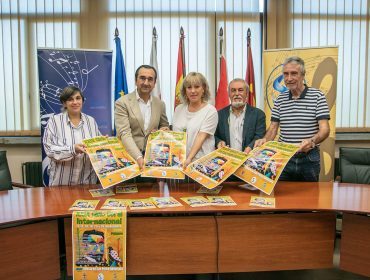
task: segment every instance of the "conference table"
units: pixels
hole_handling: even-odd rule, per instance
[[[304,182],[279,182],[270,196],[275,198],[275,208],[266,208],[250,206],[251,196],[268,196],[261,192],[248,190],[239,187],[240,182],[223,183],[223,188],[218,195],[229,196],[238,204],[234,206],[222,206],[190,207],[180,200],[181,197],[196,196],[200,185],[192,183],[180,183],[174,179],[164,182],[138,184],[138,192],[131,194],[116,194],[114,198],[124,198],[131,199],[167,196],[171,196],[183,203],[182,207],[157,209],[127,210],[127,275],[189,274],[289,270],[307,269],[332,268],[336,227],[336,218],[338,213],[343,214],[340,256],[340,269],[370,276],[370,185],[350,184],[331,182],[308,183]],[[68,210],[76,199],[99,199],[98,210],[107,197],[93,198],[88,190],[98,188],[97,185],[84,186],[18,189],[0,192],[0,231],[1,249],[0,260],[1,266],[0,279],[28,279],[30,275],[38,279],[56,279],[60,277],[61,263],[66,260],[68,274],[72,275],[71,211]]]

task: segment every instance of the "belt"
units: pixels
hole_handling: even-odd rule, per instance
[[[293,155],[293,157],[297,158],[301,158],[305,157],[309,154],[314,151],[319,150],[319,149],[320,148],[316,147],[310,150],[306,153],[307,152],[298,152]]]

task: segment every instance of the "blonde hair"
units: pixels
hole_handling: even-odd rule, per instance
[[[186,94],[186,88],[193,85],[201,85],[204,91],[204,93],[202,97],[202,102],[206,102],[209,100],[210,96],[209,86],[207,81],[205,77],[200,73],[196,72],[190,72],[185,78],[183,81],[180,91],[182,100],[185,104],[189,104],[189,100]]]

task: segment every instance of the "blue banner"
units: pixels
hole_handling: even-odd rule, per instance
[[[40,96],[41,137],[43,137],[45,127],[50,116],[61,112],[62,106],[59,100],[60,95],[63,89],[67,86],[72,85],[80,88],[84,94],[85,98],[85,102],[83,108],[83,112],[95,118],[99,127],[100,132],[104,135],[112,135],[112,107],[111,103],[112,93],[111,81],[112,69],[112,51],[100,51],[64,49],[38,49],[39,92]],[[43,179],[44,185],[48,186],[48,177],[46,171],[50,161],[42,148],[43,168]]]

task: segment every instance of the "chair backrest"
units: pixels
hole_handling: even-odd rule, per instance
[[[340,168],[341,182],[353,183],[370,184],[370,148],[358,148],[344,147],[340,147],[339,152]]]
[[[11,176],[10,172],[6,155],[6,151],[0,151],[0,190],[11,190],[12,188]]]

